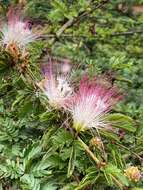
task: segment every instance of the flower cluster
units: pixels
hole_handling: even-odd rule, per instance
[[[121,95],[116,87],[110,87],[98,82],[98,78],[94,78],[94,80],[90,80],[88,76],[84,76],[80,83],[79,87],[77,91],[73,90],[74,89],[70,83],[65,77],[61,75],[59,76],[55,76],[55,75],[50,68],[50,72],[46,72],[45,77],[38,85],[44,92],[47,97],[48,97],[50,105],[51,105],[56,108],[64,108],[64,110],[70,112],[72,116],[73,120],[73,126],[78,132],[88,130],[86,129],[94,128],[98,129],[96,128],[108,127],[109,125],[107,121],[106,122],[106,117],[108,113],[117,102],[121,99]]]
[[[7,20],[8,20],[4,27],[3,26],[1,30],[2,34],[2,37],[1,44],[5,49],[5,50],[9,52],[13,55],[16,56],[25,50],[26,45],[35,40],[37,36],[36,35],[32,33],[30,23],[26,21],[25,23],[16,12],[12,9],[10,9],[7,18],[8,16]]]
[[[80,83],[78,90],[75,91],[68,79],[68,75],[70,70],[70,65],[65,61],[61,68],[61,72],[54,72],[53,67],[54,64],[50,60],[49,68],[44,71],[44,79],[38,83],[39,88],[43,91],[48,98],[49,104],[53,107],[57,109],[63,109],[71,113],[73,120],[73,127],[78,131],[84,131],[91,128],[100,128],[105,127],[103,128],[110,126],[106,120],[106,116],[115,104],[119,101],[121,97],[119,92],[118,92],[117,88],[113,87],[106,86],[106,84],[98,82],[97,78],[94,78],[94,80],[90,80],[88,76],[84,76]],[[14,58],[18,58],[20,53],[22,58],[25,53],[25,49],[26,45],[36,39],[36,35],[32,33],[31,28],[28,22],[23,22],[20,18],[14,11],[15,10],[10,10],[8,16],[8,22],[6,26],[2,30],[2,34],[3,34],[1,42],[3,46],[6,50],[12,54]]]
[[[71,113],[73,118],[74,124],[74,128],[78,131],[83,131],[87,129],[94,128],[98,129],[96,128],[108,127],[108,122],[106,122],[106,116],[107,114],[112,108],[121,98],[121,97],[118,91],[115,87],[108,88],[102,84],[98,84],[97,80],[95,77],[94,81],[89,80],[88,76],[85,77],[84,76],[80,83],[79,89],[75,94],[75,95],[68,100],[67,104],[67,108]]]
[[[50,61],[50,65],[49,68],[43,67],[43,70],[44,78],[40,83],[39,81],[38,85],[42,90],[48,98],[49,102],[50,105],[58,109],[62,108],[66,108],[65,107],[66,100],[70,97],[71,97],[72,91],[72,87],[71,89],[68,79],[67,81],[67,76],[63,73],[67,72],[68,68],[70,69],[70,65],[69,68],[66,62],[62,67],[62,73],[60,74],[53,71],[53,67]]]

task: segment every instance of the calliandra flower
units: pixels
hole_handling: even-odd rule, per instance
[[[2,36],[1,43],[6,50],[9,51],[11,50],[12,52],[12,54],[19,54],[22,49],[23,52],[25,48],[27,44],[28,44],[36,39],[36,35],[32,33],[30,25],[30,23],[26,22],[23,21],[17,14],[13,9],[11,9],[8,14],[7,18],[8,20],[7,24],[5,24],[2,28],[1,33],[2,31]]]
[[[125,170],[125,176],[127,176],[130,181],[137,182],[140,180],[141,176],[141,171],[137,168],[139,167],[131,166],[129,167]]]
[[[73,119],[73,126],[78,132],[88,130],[86,129],[94,128],[98,129],[96,128],[108,127],[108,123],[107,123],[105,118],[107,114],[112,108],[121,98],[121,96],[117,88],[113,87],[107,87],[98,82],[97,78],[93,80],[94,81],[89,80],[88,76],[84,76],[80,83],[79,89],[78,92],[73,95],[67,102],[67,109],[71,112]]]
[[[72,88],[71,88],[68,80],[66,76],[61,74],[54,73],[53,70],[52,66],[51,64],[50,68],[45,71],[44,72],[44,78],[40,83],[39,81],[38,85],[40,88],[48,98],[49,102],[49,104],[53,107],[57,109],[63,108],[65,107],[65,103],[67,99],[71,96],[72,92]]]

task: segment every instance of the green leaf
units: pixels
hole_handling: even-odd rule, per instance
[[[12,69],[8,66],[12,65],[12,63],[13,61],[11,56],[6,52],[1,52],[0,50],[0,73],[1,73],[9,69]]]
[[[50,167],[50,163],[46,160],[42,159],[44,160],[39,160],[37,164],[34,165],[34,168],[33,166],[30,172],[31,173],[35,176],[33,177],[42,177],[50,175],[52,173],[51,170],[47,169]]]
[[[41,189],[42,190],[57,190],[57,188],[54,184],[50,183],[48,183],[44,185]]]
[[[0,112],[3,113],[4,111],[4,103],[2,99],[0,99]]]
[[[128,179],[124,175],[121,170],[114,165],[110,164],[109,164],[103,169],[106,174],[106,178],[107,177],[111,178],[113,182],[117,184],[117,185],[120,184],[119,187],[120,185],[123,186],[129,186],[129,184]]]
[[[68,165],[68,170],[67,175],[68,179],[72,174],[74,170],[75,165],[76,155],[75,147],[73,144],[71,151],[70,157]]]
[[[89,170],[85,176],[84,178],[83,176],[83,178],[76,188],[74,189],[76,190],[80,190],[84,189],[84,188],[89,186],[89,185],[93,184],[98,180],[99,176],[99,174],[98,174],[96,169],[94,168],[89,168]]]
[[[12,111],[16,105],[20,102],[22,103],[23,101],[24,95],[24,91],[23,93],[22,94],[21,90],[16,98],[16,99],[12,104]]]
[[[32,112],[33,108],[33,102],[30,101],[32,100],[27,101],[29,100],[25,101],[21,108],[19,110],[19,117],[26,117],[28,114]]]
[[[66,144],[66,143],[70,144],[73,140],[72,135],[67,131],[63,129],[61,129],[57,131],[56,135],[52,137],[52,141],[55,146],[60,147]]]
[[[50,121],[55,120],[56,120],[58,116],[59,115],[54,112],[47,111],[39,115],[39,118],[41,122],[52,120]]]
[[[114,114],[109,114],[106,118],[107,120],[111,122],[113,127],[121,128],[126,130],[130,132],[134,132],[136,131],[135,124],[134,120],[130,117],[119,113],[112,113]]]
[[[126,82],[130,84],[134,83],[130,80],[126,78],[119,76],[115,78],[117,79],[115,80]]]
[[[117,141],[120,141],[119,137],[115,134],[113,132],[102,130],[100,130],[100,132],[101,134],[109,139]]]
[[[28,145],[30,146],[24,151],[24,163],[25,171],[29,171],[32,166],[32,161],[36,158],[40,156],[41,154],[42,147],[36,143],[32,145]]]
[[[29,190],[40,190],[40,186],[39,179],[34,178],[34,176],[26,174],[24,174],[20,179],[20,180],[22,184],[20,185],[24,188],[22,189]]]
[[[51,167],[55,167],[53,168],[58,167],[59,169],[63,169],[65,167],[65,163],[62,159],[58,154],[54,154],[56,155],[51,155],[47,160]]]
[[[6,141],[11,141],[16,140],[16,136],[17,137],[19,132],[18,127],[19,125],[20,127],[20,123],[15,121],[12,119],[8,117],[5,117],[5,120],[4,118],[0,118],[0,125],[1,123],[0,132],[0,141],[4,141],[8,140]]]
[[[2,183],[0,183],[0,190],[3,190]]]

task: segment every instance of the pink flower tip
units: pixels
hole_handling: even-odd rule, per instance
[[[84,76],[80,83],[79,89],[77,93],[76,93],[71,97],[70,97],[66,103],[66,108],[71,112],[73,119],[73,123],[74,121],[73,127],[78,131],[83,131],[92,128],[96,128],[108,127],[109,125],[105,118],[109,112],[110,112],[114,105],[122,99],[122,95],[116,87],[112,87],[106,84],[98,83],[98,78],[94,78],[94,80],[90,80],[88,76]]]
[[[37,35],[32,32],[30,24],[26,21],[25,23],[20,17],[19,14],[16,13],[18,12],[11,8],[8,13],[7,16],[8,20],[7,24],[6,24],[3,26],[1,31],[3,35],[2,38],[1,43],[7,47],[8,46],[12,44],[14,44],[19,48],[21,49],[25,48],[26,45],[33,41],[37,38]]]

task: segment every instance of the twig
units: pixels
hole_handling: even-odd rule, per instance
[[[110,175],[111,177],[114,181],[119,187],[121,190],[123,189],[123,185],[111,174]]]
[[[81,19],[89,14],[90,14],[95,10],[103,7],[106,3],[110,2],[110,0],[104,0],[101,2],[92,9],[90,11],[86,12],[85,11],[81,14],[79,15],[79,19]]]
[[[99,164],[100,166],[101,162],[93,153],[89,148],[82,140],[79,136],[78,138],[78,142],[79,141],[81,145],[88,154],[95,162],[98,166]]]
[[[131,31],[123,32],[119,32],[111,34],[111,36],[116,36],[127,35],[131,35],[143,33],[143,30],[139,30],[141,31]]]
[[[74,18],[72,18],[66,22],[56,33],[56,37],[58,37],[59,38],[64,31],[73,24]]]
[[[89,36],[80,35],[80,37],[78,34],[78,36],[71,34],[61,34],[60,37],[67,38],[89,38]],[[42,38],[44,40],[50,38],[55,38],[58,36],[55,34],[49,34],[45,35],[41,35],[37,38],[41,40]]]
[[[99,34],[97,34],[93,36],[80,35],[66,34],[62,34],[61,32],[60,37],[67,38],[84,38],[93,39],[101,37],[97,35]],[[134,31],[120,32],[114,33],[109,35],[109,36],[114,37],[115,36],[130,35],[140,34],[143,33],[143,30],[139,31]],[[48,35],[43,35],[39,36],[38,40],[39,39],[44,39],[42,40],[49,38],[54,38],[57,36],[54,34],[46,34]]]
[[[143,158],[136,153],[132,151],[132,150],[128,148],[123,145],[116,142],[116,146],[117,145],[129,151],[134,155],[141,161],[143,161]]]

